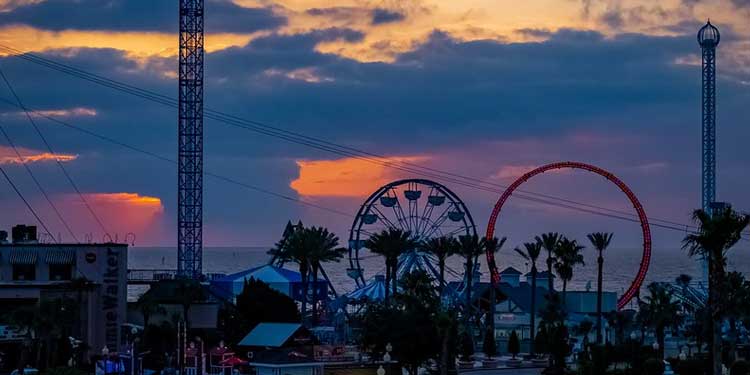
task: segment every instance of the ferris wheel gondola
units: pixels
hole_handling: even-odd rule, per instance
[[[362,251],[366,251],[365,242],[371,235],[387,229],[398,229],[409,232],[418,243],[434,237],[447,236],[476,235],[476,227],[467,207],[456,194],[443,185],[429,180],[421,179],[406,179],[392,182],[379,188],[361,206],[351,227],[349,241],[349,264],[348,275],[361,287],[365,285],[365,276]],[[418,269],[424,270],[437,279],[436,261],[432,255],[415,248],[406,252],[399,258],[398,277]],[[448,270],[449,274],[456,273]]]

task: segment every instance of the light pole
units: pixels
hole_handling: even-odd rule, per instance
[[[136,348],[135,346],[137,341],[136,335],[138,331],[134,326],[131,330],[131,345],[130,349],[131,369],[131,375],[135,375],[136,373],[135,369],[136,361],[135,357],[136,355]]]
[[[636,340],[638,336],[635,331],[632,331],[630,335],[632,353],[631,351],[631,358],[630,365],[631,369],[635,367],[634,364],[636,364],[638,360],[636,357],[637,348],[636,344]]]
[[[200,337],[196,335],[195,339],[200,345],[200,354],[198,357],[200,360],[200,367],[196,366],[196,371],[197,371],[199,367],[201,371],[200,375],[205,375],[205,362],[204,347],[204,343]]]

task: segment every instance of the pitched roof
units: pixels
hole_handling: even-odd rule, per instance
[[[303,326],[299,323],[260,323],[238,343],[238,346],[278,347],[280,347]]]
[[[547,271],[539,271],[541,272],[537,272],[537,279],[543,279],[548,278],[549,272]],[[524,274],[524,276],[528,278],[532,277],[531,272]],[[553,278],[555,278],[554,274],[553,273]]]
[[[523,311],[526,312],[530,312],[531,308],[531,286],[527,283],[522,283],[518,286],[514,287],[507,283],[501,283],[499,286],[502,293]],[[541,311],[546,305],[546,299],[543,297],[548,293],[545,288],[537,286],[536,295],[536,305],[535,307],[536,311]]]
[[[522,273],[518,270],[512,267],[507,267],[498,274],[503,275],[522,275]]]
[[[276,267],[272,265],[264,265],[222,277],[219,281],[243,281],[252,278],[268,283],[292,283],[301,281],[301,275],[297,272],[280,267]]]

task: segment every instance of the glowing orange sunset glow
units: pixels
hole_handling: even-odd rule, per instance
[[[100,218],[112,235],[117,234],[122,238],[126,233],[134,233],[138,239],[143,240],[159,241],[163,229],[161,224],[164,216],[164,207],[160,198],[132,192],[114,192],[110,193],[85,193],[84,198]],[[96,225],[79,196],[74,194],[65,194],[63,197],[62,206],[65,211],[70,213],[69,217],[74,218],[72,224],[73,228],[84,228],[95,229]]]
[[[299,170],[299,176],[290,183],[290,187],[296,191],[299,195],[313,197],[362,197],[370,195],[374,190],[398,177],[399,172],[385,166],[354,158],[345,158],[333,160],[296,160]],[[398,163],[405,162],[414,163],[429,160],[430,156],[393,156],[381,160],[385,163]]]
[[[5,146],[0,146],[0,165],[9,165],[27,163],[48,162],[57,160],[61,162],[70,162],[77,159],[79,155],[67,154],[54,154],[47,152],[42,152],[18,147],[18,150],[23,159],[19,159],[15,152],[11,147]]]

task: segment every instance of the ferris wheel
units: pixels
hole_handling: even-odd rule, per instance
[[[466,206],[457,195],[443,185],[430,180],[420,179],[404,179],[387,184],[379,188],[362,204],[351,227],[349,241],[349,264],[348,275],[356,281],[358,288],[365,285],[364,267],[366,258],[378,255],[365,255],[365,242],[373,234],[389,229],[398,229],[409,232],[416,241],[421,242],[435,237],[448,236],[476,235],[475,224]],[[436,279],[438,275],[437,262],[432,255],[415,248],[407,251],[399,257],[398,277],[418,269],[424,270]],[[447,268],[448,273],[461,278],[460,274]],[[379,269],[368,271],[375,274]]]

